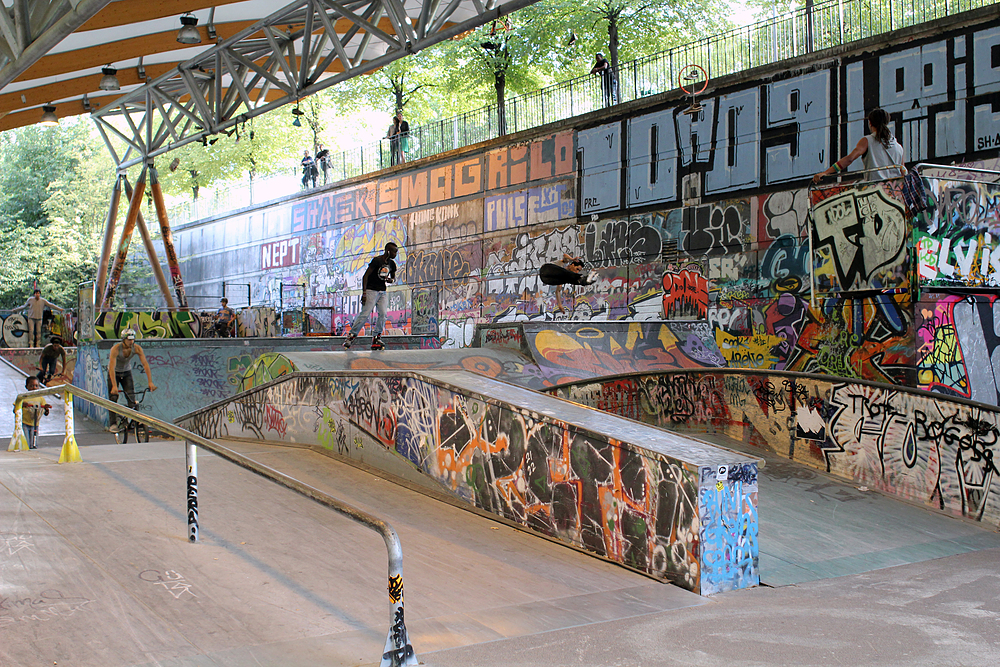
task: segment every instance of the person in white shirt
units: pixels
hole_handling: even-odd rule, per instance
[[[848,154],[823,171],[814,175],[813,181],[817,183],[825,176],[845,171],[858,157],[862,157],[868,181],[877,181],[906,176],[905,168],[902,168],[904,157],[903,148],[895,138],[889,128],[890,117],[888,113],[880,108],[875,108],[868,114],[867,121],[870,133],[860,139],[855,148]],[[895,169],[880,169],[895,166],[900,167]]]
[[[35,288],[32,298],[31,296],[24,305],[14,310],[16,311],[26,311],[26,316],[29,326],[29,346],[34,347],[41,347],[42,337],[42,323],[45,306],[63,313],[63,309],[41,297],[40,290]]]

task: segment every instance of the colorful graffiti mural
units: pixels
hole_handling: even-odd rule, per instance
[[[0,313],[0,348],[28,348],[30,343],[28,337],[28,322],[24,314],[15,312]],[[42,337],[43,342],[47,342],[50,336],[60,336],[63,341],[70,342],[74,340],[74,332],[77,320],[72,312],[56,312],[46,311],[46,317],[43,321]]]
[[[706,595],[759,584],[756,463],[743,461],[721,466],[694,466],[680,458],[594,433],[584,424],[571,424],[525,408],[406,374],[361,375],[296,376],[186,417],[183,424],[207,437],[252,437],[275,441],[309,443],[386,470],[401,470],[399,462],[405,460],[425,486],[530,529]],[[551,401],[556,414],[559,402],[542,396],[539,401]],[[505,385],[497,383],[497,396]]]
[[[994,289],[1000,282],[998,187],[949,166],[927,173],[915,195],[898,180],[807,188],[809,178],[852,147],[865,130],[865,109],[877,103],[892,114],[892,129],[904,146],[908,162],[977,160],[968,167],[996,170],[997,130],[990,99],[1000,90],[1000,75],[992,54],[1000,49],[1000,21],[993,17],[935,32],[818,62],[808,71],[779,71],[721,89],[702,100],[706,112],[694,117],[682,113],[689,102],[667,96],[554,131],[543,128],[513,144],[502,140],[411,165],[359,183],[307,193],[300,198],[177,230],[188,285],[217,285],[223,279],[249,284],[253,303],[276,305],[293,293],[297,307],[326,309],[321,330],[337,333],[359,312],[360,280],[370,259],[388,240],[400,244],[399,281],[389,289],[389,332],[434,335],[444,348],[473,346],[476,325],[522,323],[548,326],[537,361],[555,381],[613,369],[716,367],[801,371],[906,385],[998,402],[990,367],[994,321],[979,304],[972,311],[951,305],[935,288]],[[592,285],[567,289],[558,304],[554,288],[541,284],[537,269],[567,254],[583,257],[599,279]],[[632,339],[606,325],[657,322]],[[593,334],[570,335],[564,320],[606,331],[604,343]],[[975,87],[946,84],[958,69],[975,78]],[[303,332],[298,310],[286,315],[287,331]],[[852,95],[864,82],[870,95]]]
[[[583,404],[670,429],[708,430],[722,433],[874,489],[1000,528],[1000,473],[996,462],[1000,456],[1000,411],[954,401],[938,395],[877,385],[827,380],[813,376],[727,372],[693,372],[648,374],[573,384],[554,390],[558,395]]]

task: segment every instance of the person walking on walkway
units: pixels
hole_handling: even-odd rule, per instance
[[[134,392],[134,382],[132,372],[136,358],[140,360],[147,377],[149,391],[156,391],[157,387],[153,382],[150,368],[143,350],[135,341],[136,337],[135,331],[131,329],[125,329],[122,333],[121,341],[113,345],[109,353],[108,380],[109,397],[114,402],[118,402],[119,388],[125,394],[128,407],[134,409],[137,405]],[[115,415],[111,418],[116,421],[111,426],[111,431],[118,431],[119,425]]]
[[[302,173],[302,184],[303,188],[308,188],[311,181],[312,187],[316,188],[317,176],[318,174],[315,162],[309,150],[304,150],[303,157],[301,161]]]
[[[29,346],[34,347],[41,347],[42,337],[42,323],[44,315],[44,309],[48,307],[63,313],[63,309],[41,297],[40,290],[36,288],[33,292],[33,296],[29,298],[25,304],[18,308],[14,309],[14,312],[22,311],[26,311],[26,315],[29,325]]]
[[[329,180],[330,158],[330,153],[321,142],[317,147],[317,151],[315,157],[315,161],[319,166],[322,169],[324,185],[327,185]]]
[[[403,109],[398,109],[393,119],[393,122],[388,131],[387,136],[390,140],[391,158],[391,165],[403,164],[406,160],[405,152],[409,149],[409,125],[403,116]]]
[[[904,150],[892,133],[889,127],[890,118],[888,113],[880,108],[875,108],[867,115],[867,123],[870,133],[859,140],[855,148],[846,156],[841,158],[825,170],[814,175],[813,180],[816,184],[825,176],[845,171],[858,157],[862,157],[868,181],[877,181],[906,176],[905,168],[897,169],[880,169],[884,167],[903,166]]]
[[[384,253],[372,259],[362,278],[363,293],[361,299],[362,308],[356,317],[348,334],[347,339],[343,345],[345,349],[349,349],[361,329],[368,320],[374,308],[378,307],[378,314],[373,329],[372,350],[384,349],[381,337],[387,317],[387,285],[394,282],[397,267],[394,261],[398,251],[397,243],[390,242],[385,245]]]

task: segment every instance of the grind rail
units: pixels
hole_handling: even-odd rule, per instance
[[[197,448],[200,447],[251,472],[296,492],[340,514],[377,532],[382,536],[388,550],[388,590],[390,601],[390,627],[379,667],[399,667],[419,664],[408,637],[404,623],[402,557],[401,543],[394,529],[385,521],[345,503],[284,473],[254,461],[239,453],[178,426],[149,416],[71,385],[61,385],[18,394],[14,402],[15,424],[8,452],[27,451],[28,444],[23,432],[23,401],[30,398],[61,395],[66,405],[65,415],[66,431],[59,463],[82,461],[75,437],[73,407],[74,396],[157,429],[162,432],[186,442],[188,538],[192,542],[198,541]]]

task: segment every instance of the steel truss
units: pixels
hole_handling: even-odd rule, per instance
[[[0,5],[0,90],[14,80],[61,41],[80,27],[105,7],[112,0],[14,0],[11,8]]]
[[[251,118],[293,102],[342,81],[361,75],[531,4],[538,0],[422,0],[417,17],[408,17],[401,0],[298,0],[161,76],[92,114],[119,170],[228,129]],[[126,144],[127,150],[120,156],[112,141],[113,136]],[[470,17],[454,23],[455,14]],[[392,27],[386,32],[379,25]]]

